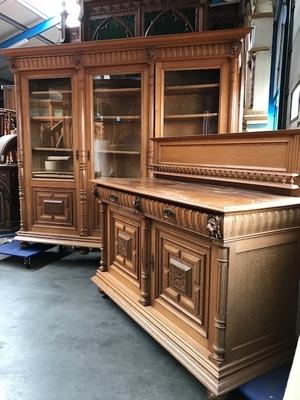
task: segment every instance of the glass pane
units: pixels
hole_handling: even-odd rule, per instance
[[[135,15],[126,15],[124,16],[120,16],[104,18],[94,19],[90,19],[90,34],[91,40],[103,40],[125,38],[132,37],[136,35],[136,20]]]
[[[164,102],[164,136],[181,136],[218,133],[218,127],[219,97],[220,69],[209,69],[207,70],[199,70],[165,71]]]
[[[136,177],[140,176],[141,132],[141,74],[123,74],[121,75],[97,75],[93,77],[94,103],[94,177]]]
[[[64,179],[73,177],[73,145],[72,122],[72,109],[71,78],[56,78],[54,79],[37,79],[29,81],[30,119],[30,125],[32,152],[32,171],[33,177],[37,177],[60,178]]]
[[[165,10],[160,10],[145,12],[144,15],[144,27],[145,25],[144,34],[146,36],[151,36],[169,34],[183,33],[190,32],[195,32],[196,8],[188,8],[178,9],[172,8]]]

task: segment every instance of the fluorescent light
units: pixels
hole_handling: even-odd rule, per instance
[[[66,13],[67,11],[66,26],[69,27],[79,27],[80,23],[79,19],[81,12],[81,5],[79,4],[79,0],[65,0],[64,2],[64,6]]]

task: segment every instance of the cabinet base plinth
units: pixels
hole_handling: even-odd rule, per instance
[[[100,247],[101,243],[99,242],[99,238],[93,238],[85,237],[87,238],[69,237],[63,237],[57,236],[51,235],[53,236],[42,235],[38,233],[36,234],[33,232],[18,232],[14,239],[17,240],[27,242],[52,244],[62,246],[68,246],[82,248],[86,249],[85,252],[89,250],[85,248],[94,248],[100,251]]]
[[[207,396],[208,400],[229,400],[229,394],[217,395],[213,394],[211,391],[207,390]]]
[[[276,353],[270,351],[270,354],[266,355],[255,361],[250,357],[246,364],[244,359],[239,363],[229,364],[219,367],[213,363],[210,359],[211,352],[206,348],[193,347],[193,344],[186,341],[186,336],[180,337],[180,331],[175,331],[172,326],[166,326],[166,320],[161,316],[160,312],[151,305],[146,307],[139,303],[140,298],[134,293],[128,293],[128,288],[126,287],[108,272],[99,272],[90,279],[117,304],[157,341],[200,381],[208,390],[212,399],[223,400],[223,398],[218,396],[224,395],[248,381],[270,370],[270,365],[274,368],[286,362],[291,359],[293,352],[293,348],[289,348]]]

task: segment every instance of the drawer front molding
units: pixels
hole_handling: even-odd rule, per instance
[[[75,224],[74,211],[73,207],[74,201],[74,195],[73,191],[58,191],[55,188],[55,192],[47,189],[33,188],[33,199],[34,203],[33,224],[38,225],[42,225],[49,224],[58,226],[73,227]]]
[[[100,187],[100,195],[101,201],[107,202],[113,204],[117,204],[113,199],[118,198],[117,205],[130,210],[134,213],[152,217],[153,218],[173,224],[177,226],[197,232],[207,237],[211,236],[208,230],[208,214],[206,213],[154,200],[147,198],[138,196],[138,203],[137,200],[137,196],[129,193],[113,190],[102,187]]]

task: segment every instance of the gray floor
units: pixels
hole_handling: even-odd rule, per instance
[[[157,400],[197,400],[206,399],[205,390],[184,368],[108,298],[102,297],[89,279],[93,275],[98,259],[97,252],[84,256],[76,253],[67,253],[63,257],[55,249],[33,259],[33,268],[29,270],[23,267],[21,258],[0,256],[0,400]]]

